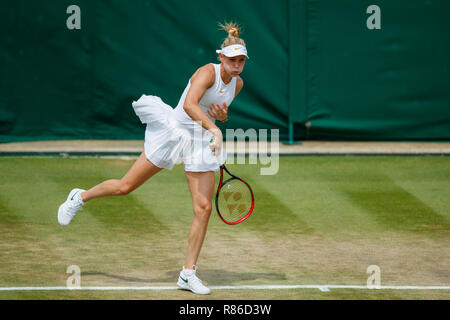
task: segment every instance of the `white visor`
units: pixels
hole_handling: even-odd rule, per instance
[[[220,50],[216,50],[217,53],[221,53],[226,56],[229,57],[233,57],[241,55],[245,55],[248,59],[247,51],[246,47],[242,45],[236,44],[237,45],[232,45],[225,47],[224,48]]]

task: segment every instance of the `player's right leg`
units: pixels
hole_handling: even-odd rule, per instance
[[[139,157],[122,179],[113,179],[107,180],[95,186],[88,190],[78,189],[73,189],[69,194],[66,201],[59,207],[58,214],[58,220],[60,224],[64,226],[68,225],[75,215],[82,207],[86,202],[92,199],[101,197],[127,195],[128,194],[137,188],[162,169],[156,166],[147,159],[143,151]]]

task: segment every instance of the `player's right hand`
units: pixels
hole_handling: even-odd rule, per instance
[[[213,136],[211,139],[209,143],[209,146],[211,150],[214,154],[216,156],[220,156],[222,148],[223,140],[222,131],[221,133],[220,129],[215,129],[217,130],[211,130],[212,134],[213,132]]]

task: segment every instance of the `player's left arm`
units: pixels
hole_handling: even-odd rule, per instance
[[[217,104],[213,104],[209,107],[208,114],[213,118],[222,122],[226,121],[227,119],[228,106],[224,102],[223,106],[221,106]],[[235,94],[234,98],[237,98],[236,97],[242,89],[243,87],[243,82],[242,78],[238,76],[237,78],[236,85]]]
[[[238,75],[236,84],[235,97],[233,98],[237,98],[236,97],[242,89],[244,84],[244,83],[241,77],[239,76]]]

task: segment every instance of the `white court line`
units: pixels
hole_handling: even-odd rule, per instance
[[[209,286],[210,289],[215,290],[269,290],[292,289],[317,289],[323,292],[329,291],[332,289],[346,289],[369,290],[450,290],[450,286],[389,286],[369,287],[365,285],[242,285],[240,286]],[[49,287],[0,287],[0,291],[54,291],[63,290],[72,291],[76,290],[80,291],[106,291],[129,290],[152,290],[156,291],[173,290],[178,290],[178,286],[119,286],[95,286],[73,287],[57,286],[53,287],[47,286]]]

